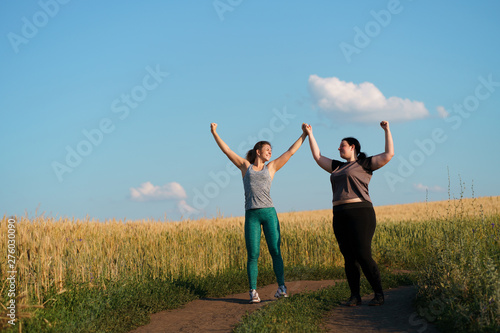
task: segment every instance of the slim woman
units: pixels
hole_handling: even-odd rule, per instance
[[[245,196],[245,238],[248,257],[247,262],[247,271],[249,282],[250,303],[259,303],[260,299],[257,291],[258,259],[260,252],[261,228],[264,232],[265,238],[272,258],[273,266],[279,288],[274,296],[279,298],[288,296],[284,275],[284,267],[280,249],[280,229],[277,214],[270,196],[270,189],[275,173],[283,167],[294,153],[299,149],[306,137],[305,128],[297,141],[284,153],[276,159],[271,161],[272,151],[270,143],[266,141],[257,142],[254,147],[247,154],[245,159],[233,152],[217,133],[217,124],[211,122],[211,131],[216,142],[222,151],[242,173]]]
[[[331,174],[330,178],[333,192],[333,229],[345,262],[345,271],[351,294],[345,305],[354,306],[361,304],[360,287],[360,266],[374,292],[374,297],[368,305],[380,305],[384,304],[384,298],[379,269],[371,254],[371,244],[376,226],[376,217],[369,194],[368,187],[373,171],[382,167],[390,161],[394,154],[393,141],[388,121],[382,121],[380,125],[385,133],[385,152],[380,154],[368,157],[361,151],[360,143],[356,139],[351,137],[342,139],[338,149],[341,157],[345,162],[330,159],[322,155],[312,132],[312,126],[305,124],[303,128],[309,136],[310,147],[314,159],[320,167]]]

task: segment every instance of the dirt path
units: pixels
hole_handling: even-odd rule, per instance
[[[184,332],[231,332],[232,328],[238,323],[243,315],[254,311],[268,303],[275,300],[274,295],[277,289],[277,284],[257,289],[262,302],[257,304],[249,304],[249,297],[248,292],[228,296],[221,298],[208,298],[196,300],[187,304],[186,306],[180,309],[170,310],[157,313],[151,316],[151,322],[147,325],[138,328],[130,333],[137,333]],[[307,291],[313,291],[336,284],[334,280],[325,280],[323,281],[295,281],[287,282],[287,288],[290,295]]]
[[[230,332],[246,313],[250,313],[275,300],[276,285],[271,285],[258,289],[262,302],[257,304],[248,304],[249,297],[247,293],[236,294],[220,298],[208,298],[196,300],[179,309],[164,311],[152,315],[150,324],[138,328],[129,333],[192,332]],[[340,306],[329,312],[324,321],[324,329],[329,332],[406,332],[433,333],[439,331],[416,315],[412,302],[416,292],[414,287],[401,287],[385,291],[386,302],[383,306],[371,307],[367,305],[372,296],[363,297],[363,305],[356,307],[350,307]],[[297,281],[287,282],[288,291],[291,295],[306,291],[313,291],[336,284],[335,280],[326,280],[324,281]]]
[[[412,286],[406,286],[384,291],[385,299],[384,305],[380,306],[367,306],[373,295],[362,297],[363,303],[361,306],[352,307],[340,306],[329,312],[324,321],[324,328],[329,332],[343,333],[380,332],[385,332],[432,333],[439,332],[434,325],[428,323],[422,318],[417,315],[413,306],[413,301],[416,294],[416,288]]]

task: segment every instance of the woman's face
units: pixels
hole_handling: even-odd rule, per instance
[[[272,153],[272,149],[270,145],[264,144],[261,149],[257,151],[260,157],[266,162],[267,162],[271,159]]]
[[[349,160],[351,159],[355,151],[355,146],[353,145],[349,145],[347,141],[343,140],[342,140],[338,149],[340,154],[340,157],[344,159]]]

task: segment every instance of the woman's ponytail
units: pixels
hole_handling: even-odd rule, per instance
[[[256,158],[256,153],[255,149],[252,149],[248,151],[246,155],[246,159],[252,164],[253,164]]]

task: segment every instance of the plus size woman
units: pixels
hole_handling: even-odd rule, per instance
[[[344,258],[346,277],[352,294],[344,305],[353,306],[361,304],[360,287],[360,267],[375,293],[369,305],[382,305],[385,301],[378,267],[371,254],[371,244],[376,226],[376,218],[371,199],[369,195],[368,186],[374,171],[382,167],[390,161],[394,155],[393,139],[387,121],[382,121],[380,125],[385,133],[385,151],[380,154],[368,157],[361,151],[361,146],[357,139],[350,137],[342,139],[338,148],[340,156],[345,162],[325,157],[321,154],[310,125],[304,124],[303,128],[309,137],[310,148],[314,159],[320,167],[330,174],[333,196],[332,204],[333,208],[333,225],[334,233],[339,245],[340,250]]]

